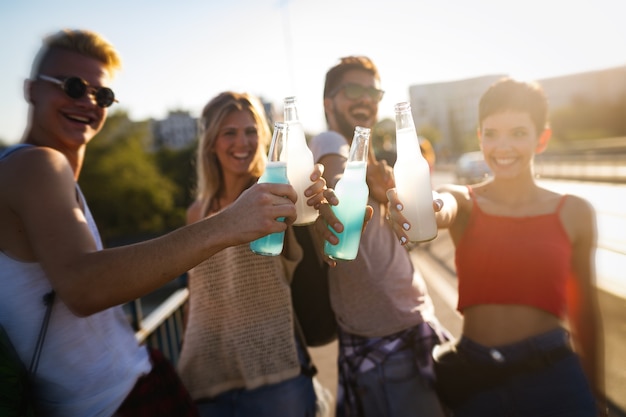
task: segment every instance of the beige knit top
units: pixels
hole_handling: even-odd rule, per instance
[[[295,341],[290,285],[293,270],[302,257],[302,251],[293,238],[286,238],[286,245],[292,249],[289,256],[270,257],[254,254],[248,244],[225,249],[191,270],[189,274],[190,306],[186,329],[178,369],[182,379],[194,400],[210,398],[229,390],[239,388],[252,389],[286,380],[298,375],[300,370]]]

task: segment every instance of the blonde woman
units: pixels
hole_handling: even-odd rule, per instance
[[[309,364],[303,347],[298,342],[295,334],[290,289],[291,275],[302,255],[302,251],[293,238],[293,231],[288,229],[285,236],[285,247],[282,256],[273,257],[257,255],[245,244],[225,249],[191,270],[189,274],[190,308],[178,370],[186,386],[197,403],[202,416],[313,416],[315,412],[315,398]],[[211,100],[203,110],[197,160],[197,198],[188,209],[187,220],[190,224],[215,215],[230,205],[248,188],[257,181],[265,169],[266,154],[271,134],[263,109],[256,98],[246,93],[223,92]],[[319,203],[326,187],[321,175],[321,167],[317,165],[310,179],[316,182],[310,187],[310,204]]]

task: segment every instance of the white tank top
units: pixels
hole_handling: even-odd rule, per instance
[[[121,306],[111,308],[84,318],[75,316],[57,296],[52,309],[50,321],[35,380],[35,387],[42,409],[42,414],[50,417],[63,416],[87,417],[94,416],[110,417],[117,410],[140,376],[149,372],[151,367],[146,347],[139,346]],[[0,251],[0,320],[24,363],[28,366],[31,360],[45,311],[42,297],[52,289],[40,264],[17,261]],[[89,209],[85,204],[85,215],[99,250],[102,248],[98,231]]]

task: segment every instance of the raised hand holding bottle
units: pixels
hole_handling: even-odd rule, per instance
[[[331,207],[334,213],[344,227],[341,233],[334,232],[339,240],[338,245],[333,245],[326,240],[324,250],[326,255],[335,260],[353,260],[357,257],[369,191],[366,181],[366,176],[370,128],[356,126],[347,163],[343,174],[335,186],[335,192],[340,204]]]
[[[283,123],[277,122],[274,125],[274,130],[269,150],[268,159],[265,170],[257,182],[262,183],[280,183],[285,184],[289,183],[287,176],[287,164],[284,150],[287,126]],[[267,235],[250,243],[250,248],[254,253],[262,255],[273,256],[279,255],[283,251],[284,235],[284,231]],[[278,220],[284,221],[284,217]]]
[[[411,242],[422,242],[429,241],[437,237],[438,232],[435,213],[433,207],[432,185],[430,175],[430,168],[428,163],[421,153],[419,142],[411,112],[411,108],[409,102],[402,102],[395,105],[396,131],[396,142],[397,158],[393,169],[398,197],[403,205],[402,213],[412,226],[406,233]]]

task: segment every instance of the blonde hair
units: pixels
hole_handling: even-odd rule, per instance
[[[35,58],[31,70],[31,80],[36,78],[45,62],[54,50],[60,49],[75,52],[95,59],[103,63],[110,76],[113,77],[116,71],[120,70],[122,66],[121,58],[114,46],[101,35],[93,31],[76,29],[64,29],[43,38],[42,45]]]
[[[196,199],[202,202],[202,213],[206,214],[212,201],[222,190],[224,186],[222,169],[218,159],[213,149],[218,135],[220,126],[225,117],[234,111],[248,111],[256,122],[259,141],[257,151],[252,163],[251,175],[256,179],[261,176],[265,169],[267,148],[271,139],[271,133],[264,109],[259,100],[253,96],[246,93],[239,93],[228,91],[221,93],[215,97],[204,107],[199,123],[199,141],[196,159],[196,172],[197,176]]]

